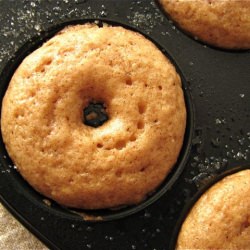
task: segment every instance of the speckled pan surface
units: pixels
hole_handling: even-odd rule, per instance
[[[20,177],[11,164],[1,140],[0,147],[0,196],[3,203],[34,233],[52,248],[67,249],[155,249],[160,250],[169,249],[175,226],[185,205],[189,203],[190,199],[210,180],[215,176],[237,166],[249,164],[250,136],[250,89],[249,85],[250,79],[249,69],[250,57],[249,51],[234,52],[215,49],[198,42],[184,34],[173,25],[162,12],[154,1],[148,0],[139,1],[119,0],[69,0],[21,1],[0,0],[0,69],[1,73],[0,82],[0,93],[2,98],[6,89],[8,76],[27,53],[38,45],[33,43],[46,36],[45,31],[74,20],[88,20],[98,19],[109,20],[116,24],[122,24],[145,34],[159,45],[173,60],[180,70],[186,82],[184,86],[188,95],[190,94],[195,119],[190,153],[185,150],[184,155],[188,156],[186,164],[177,174],[171,189],[160,194],[158,199],[152,200],[151,205],[142,207],[140,211],[119,219],[105,222],[87,222],[77,215],[68,215],[63,208],[59,208],[55,205],[47,206],[42,200]],[[19,50],[25,44],[22,54]],[[188,148],[188,141],[184,146]]]

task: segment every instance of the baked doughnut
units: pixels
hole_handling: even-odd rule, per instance
[[[250,243],[250,170],[244,170],[226,177],[213,186],[204,194],[201,197],[194,206],[183,224],[178,238],[177,249],[238,249],[245,250],[249,249]]]
[[[139,203],[163,181],[176,162],[183,142],[186,120],[186,111],[180,77],[172,65],[155,45],[140,34],[118,27],[99,27],[93,24],[68,26],[25,58],[14,74],[4,97],[2,107],[1,127],[4,142],[11,158],[23,177],[39,192],[65,206],[89,209],[109,208],[119,206]],[[84,124],[88,117],[93,120],[97,114],[88,112],[89,105],[101,108],[106,117],[101,126],[91,126]]]
[[[187,0],[159,0],[159,1],[163,8],[178,25],[186,31],[206,43],[219,47],[229,49],[250,49],[250,0],[197,0],[193,1]]]

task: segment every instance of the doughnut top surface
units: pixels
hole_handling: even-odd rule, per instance
[[[163,8],[167,13],[179,26],[199,39],[209,44],[219,47],[229,49],[250,49],[250,0],[197,0],[193,1],[187,0],[159,0],[159,1]]]
[[[249,249],[250,243],[250,170],[244,170],[237,173],[224,178],[224,179],[213,186],[203,195],[201,197],[192,209],[182,226],[178,239],[177,245],[177,249],[238,249],[245,250]]]
[[[183,142],[186,122],[186,111],[180,78],[172,65],[156,46],[140,34],[118,27],[99,27],[93,24],[68,26],[24,59],[14,74],[3,100],[1,124],[2,134],[8,153],[21,174],[37,191],[61,204],[72,207],[91,209],[108,208],[139,203],[163,181],[176,162]],[[109,119],[99,127],[86,126],[82,119],[84,110],[92,102],[104,104]]]

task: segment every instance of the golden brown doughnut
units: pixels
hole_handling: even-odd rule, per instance
[[[182,28],[189,33],[206,43],[219,47],[229,49],[250,49],[250,0],[158,0],[163,8],[174,21]]]
[[[93,24],[68,26],[24,59],[12,78],[3,101],[1,124],[3,139],[9,154],[21,175],[39,192],[61,204],[72,207],[91,209],[108,208],[122,205],[135,204],[140,202],[160,185],[176,162],[183,142],[186,122],[186,111],[180,77],[173,66],[155,45],[140,34],[118,27],[99,27]],[[101,126],[94,128],[83,123],[83,110],[91,101],[100,102],[105,104],[109,119]]]
[[[200,198],[190,212],[183,224],[178,238],[177,249],[204,249],[243,250],[248,250],[250,245],[250,170],[244,170],[226,177],[213,186],[204,194]]]

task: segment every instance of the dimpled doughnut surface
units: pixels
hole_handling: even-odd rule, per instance
[[[213,186],[204,194],[201,197],[192,209],[182,226],[178,239],[177,245],[177,249],[202,249],[249,250],[250,244],[250,170],[243,170],[235,174],[226,177]]]
[[[172,65],[154,44],[138,33],[119,27],[104,26],[100,27],[93,24],[85,24],[66,27],[35,51],[25,58],[12,77],[3,101],[1,124],[3,139],[10,156],[20,173],[37,191],[61,204],[72,207],[90,209],[108,208],[139,203],[160,185],[175,164],[182,146],[186,122],[186,110],[180,78]],[[83,110],[91,101],[105,104],[109,119],[101,126],[94,128],[83,123]]]
[[[250,49],[250,0],[159,0],[159,1],[163,8],[168,14],[179,26],[199,39],[209,44],[219,47],[229,49]]]

